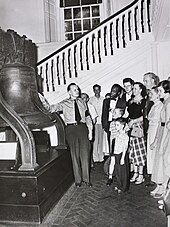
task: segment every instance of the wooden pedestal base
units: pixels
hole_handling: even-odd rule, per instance
[[[6,171],[0,172],[0,222],[22,222],[37,223],[41,223],[43,219],[47,213],[56,203],[62,196],[66,192],[73,182],[73,175],[71,159],[70,152],[66,149],[62,149],[58,151],[58,156],[51,161],[45,164],[37,170],[33,172],[24,172]]]

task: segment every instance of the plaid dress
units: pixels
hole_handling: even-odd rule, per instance
[[[146,142],[144,138],[145,137],[140,138],[136,137],[130,137],[129,146],[129,156],[130,162],[131,162],[135,165],[141,166],[145,166],[146,158]]]
[[[135,165],[141,166],[145,166],[146,158],[146,142],[144,137],[139,138],[130,136],[129,147],[129,156],[130,162],[134,164]],[[129,119],[136,119],[141,117],[142,115],[143,117],[144,108],[145,110],[146,101],[147,100],[143,99],[139,102],[138,103],[133,100],[135,99],[131,99],[128,104]],[[140,122],[140,125],[143,129],[143,122]]]

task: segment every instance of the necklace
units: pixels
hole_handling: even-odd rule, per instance
[[[138,103],[137,104],[141,103],[142,97],[140,96],[135,96],[133,99],[134,103]]]

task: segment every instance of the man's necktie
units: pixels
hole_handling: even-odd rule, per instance
[[[78,106],[76,100],[74,100],[75,114],[75,119],[77,123],[80,123],[81,119],[81,117]]]

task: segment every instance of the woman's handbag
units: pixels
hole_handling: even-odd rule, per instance
[[[132,130],[130,135],[133,137],[137,137],[140,138],[144,137],[144,133],[142,125],[139,123],[135,123],[133,126]]]
[[[166,191],[163,198],[164,206],[165,215],[167,216],[170,215],[170,179],[169,179],[167,184]]]

